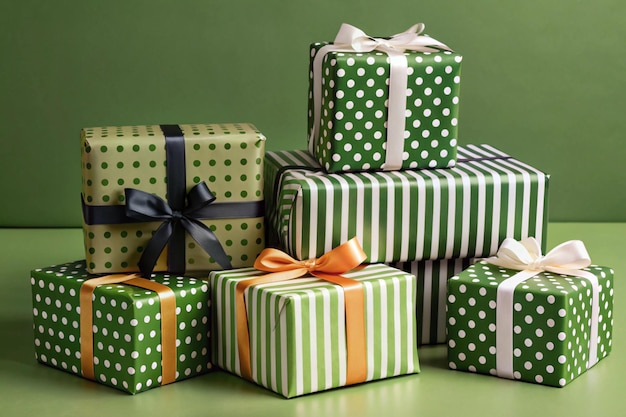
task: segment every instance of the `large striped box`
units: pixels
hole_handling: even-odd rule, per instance
[[[254,382],[288,398],[343,386],[346,384],[346,330],[344,297],[341,287],[313,277],[307,277],[289,281],[251,286],[246,292],[246,306],[249,326],[252,375]],[[367,370],[367,381],[419,372],[414,305],[416,280],[414,276],[386,265],[371,265],[342,275],[362,282],[365,294]],[[215,364],[228,371],[241,376],[237,346],[235,300],[236,283],[265,273],[252,268],[236,270],[210,272],[210,282],[213,311],[213,346],[212,355]]]
[[[441,344],[446,343],[446,301],[448,280],[453,276],[458,274],[472,264],[472,258],[454,259],[434,260],[406,262],[400,262],[390,265],[412,274],[417,277],[416,297],[417,343],[421,345]]]
[[[548,175],[488,145],[466,145],[458,148],[458,159],[456,167],[444,169],[326,174],[319,164],[305,151],[266,152],[265,180],[266,214],[269,244],[278,246],[298,259],[317,258],[355,235],[359,239],[370,263],[494,256],[505,237],[522,238],[532,236],[543,244],[547,225]]]

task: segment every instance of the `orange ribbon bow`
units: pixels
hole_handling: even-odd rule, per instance
[[[93,306],[92,297],[97,286],[101,285],[122,283],[156,292],[160,300],[161,326],[162,379],[161,385],[169,384],[176,380],[177,357],[176,352],[176,334],[177,330],[176,317],[176,303],[174,291],[167,286],[144,278],[136,274],[116,274],[90,279],[84,282],[80,289],[80,333],[81,365],[83,376],[89,379],[95,380],[93,342]]]
[[[339,275],[358,267],[367,257],[356,238],[353,238],[317,259],[299,261],[294,259],[280,250],[268,248],[263,250],[254,263],[254,268],[271,273],[257,277],[239,281],[236,287],[236,306],[238,350],[241,374],[245,379],[252,380],[248,323],[244,294],[247,288],[254,285],[284,281],[301,277],[309,274],[321,279],[341,286],[344,291],[346,318],[346,335],[347,359],[346,386],[366,381],[366,355],[364,297],[363,287],[361,282]]]

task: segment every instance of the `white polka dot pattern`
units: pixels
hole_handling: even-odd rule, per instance
[[[381,169],[385,161],[387,132],[389,76],[389,59],[386,53],[375,51],[368,53],[330,52],[324,58],[322,69],[322,91],[320,115],[319,135],[310,148],[318,162],[329,172]],[[427,53],[407,51],[408,73],[406,96],[405,126],[402,168],[438,168],[449,167],[455,165],[458,124],[460,72],[462,57],[458,54],[449,52]],[[325,43],[311,44],[311,58],[309,92],[309,133],[313,126],[313,60],[317,52]]]
[[[94,366],[96,381],[133,394],[161,385],[161,371],[160,304],[157,294],[151,291],[123,284],[102,285],[94,291],[93,302]],[[31,273],[36,358],[40,362],[81,376],[80,349],[80,327],[79,290],[83,282],[94,276],[87,274],[85,260],[36,270]],[[177,313],[177,354],[178,358],[176,380],[180,380],[206,372],[212,368],[208,349],[210,342],[209,292],[207,283],[191,278],[158,273],[152,275],[151,279],[171,288],[176,295]]]
[[[547,385],[563,387],[588,369],[591,315],[591,284],[585,279],[548,273],[544,272],[518,285],[514,291],[513,316],[513,367],[515,379]],[[447,317],[448,357],[450,368],[493,375],[496,375],[496,297],[498,285],[518,272],[481,262],[452,277],[448,283]],[[598,360],[606,357],[611,350],[613,319],[613,270],[606,267],[592,266],[586,269],[598,277],[600,289],[599,305]]]

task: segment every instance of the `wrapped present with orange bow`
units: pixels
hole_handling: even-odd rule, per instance
[[[234,373],[288,398],[358,383],[419,372],[416,338],[415,308],[414,304],[416,280],[412,275],[386,265],[378,264],[362,266],[365,256],[357,240],[353,238],[317,259],[298,261],[277,249],[266,249],[258,257],[253,268],[211,272],[210,281],[213,310],[213,362],[225,370]]]

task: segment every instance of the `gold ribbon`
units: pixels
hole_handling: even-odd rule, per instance
[[[367,257],[355,237],[318,258],[300,261],[294,259],[282,251],[275,249],[264,249],[255,261],[254,268],[270,273],[261,276],[244,280],[238,282],[236,288],[236,318],[238,349],[241,375],[248,380],[252,380],[249,333],[247,315],[244,295],[247,288],[253,285],[291,280],[309,274],[321,279],[341,286],[344,291],[346,323],[347,366],[346,375],[346,385],[356,384],[365,381],[367,368],[364,299],[364,290],[361,282],[340,275],[359,266]]]
[[[176,381],[176,333],[177,329],[176,320],[176,303],[174,291],[165,285],[141,277],[137,274],[116,274],[90,279],[84,282],[80,289],[80,327],[81,365],[83,376],[89,379],[95,380],[93,342],[93,304],[92,299],[94,291],[98,286],[102,285],[123,283],[156,292],[160,300],[162,373],[161,386]]]

